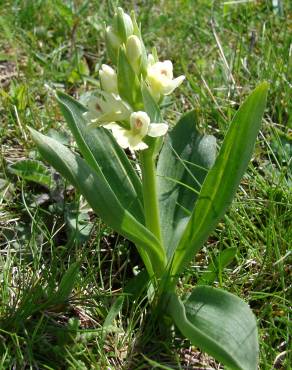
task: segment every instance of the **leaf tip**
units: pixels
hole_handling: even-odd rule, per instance
[[[62,98],[66,97],[67,96],[63,91],[59,90],[55,90],[55,96],[59,103],[60,101],[61,103]]]
[[[267,94],[268,90],[270,86],[270,83],[268,81],[264,81],[262,82],[257,86],[256,90],[261,91],[263,93]]]
[[[34,139],[38,133],[35,129],[29,126],[27,126],[28,131],[29,129],[30,134],[32,137]]]

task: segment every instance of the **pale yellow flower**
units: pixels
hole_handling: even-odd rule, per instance
[[[120,146],[125,149],[128,148],[132,150],[143,150],[148,148],[147,144],[142,141],[147,135],[153,137],[157,137],[165,135],[168,129],[168,125],[165,123],[150,123],[150,119],[146,112],[140,111],[137,112],[133,112],[130,117],[130,129],[126,129],[115,123],[110,124],[105,126],[107,128],[112,130],[113,135]]]
[[[95,125],[103,125],[108,123],[120,121],[129,120],[132,111],[128,104],[123,101],[118,95],[114,94],[107,93],[103,91],[99,91],[99,96],[93,95],[90,96],[85,103],[87,110],[83,115],[85,119]]]
[[[167,95],[171,94],[174,90],[176,88],[184,81],[185,77],[183,75],[173,79],[173,66],[171,61],[167,60],[163,62],[158,62],[154,63],[153,56],[149,55],[148,57],[147,80],[149,84],[151,92],[156,99],[159,99],[161,95]]]

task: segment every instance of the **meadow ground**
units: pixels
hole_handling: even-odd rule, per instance
[[[141,264],[133,245],[111,231],[93,214],[84,201],[52,168],[43,165],[29,135],[28,125],[69,145],[74,145],[50,89],[57,87],[78,98],[82,93],[95,87],[99,66],[107,60],[102,34],[104,21],[109,20],[116,2],[97,0],[84,1],[38,0],[32,1],[2,0],[0,4],[0,144],[0,278],[0,368],[7,369],[90,369],[180,369],[221,368],[213,360],[201,354],[177,333],[169,341],[162,337],[156,328],[145,324],[147,304],[141,295],[134,305],[128,303],[104,331],[103,324],[111,306]],[[176,93],[176,98],[165,107],[165,120],[174,125],[181,113],[191,109],[196,109],[202,131],[215,134],[220,142],[239,103],[262,80],[270,81],[268,102],[262,127],[251,163],[228,213],[181,279],[181,291],[186,292],[205,276],[206,268],[226,247],[237,247],[237,255],[224,270],[218,264],[214,284],[238,295],[249,303],[257,317],[260,339],[260,369],[290,369],[292,354],[289,348],[289,308],[291,296],[291,262],[292,218],[291,213],[292,93],[292,3],[288,0],[281,2],[266,0],[234,1],[188,0],[138,1],[119,1],[126,10],[135,9],[142,26],[146,47],[156,46],[161,59],[172,59],[176,74],[185,74],[188,80]],[[72,282],[67,272],[75,261],[80,261],[80,272]],[[28,158],[32,161],[25,165],[17,163]]]

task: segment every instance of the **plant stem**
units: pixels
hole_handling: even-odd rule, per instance
[[[140,154],[141,167],[142,173],[143,196],[146,227],[156,236],[158,240],[162,243],[162,239],[160,225],[158,200],[157,191],[156,175],[155,158],[152,149],[147,149]]]

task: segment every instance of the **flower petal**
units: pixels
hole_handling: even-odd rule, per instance
[[[184,81],[185,77],[186,76],[182,75],[168,82],[170,83],[166,86],[165,87],[163,92],[165,96],[170,94]]]
[[[150,53],[149,55],[148,53],[147,61],[148,67],[153,66],[151,65],[155,64],[155,60],[154,56]]]
[[[173,65],[171,61],[170,60],[166,60],[163,62],[161,62],[161,70],[165,73],[167,78],[172,79],[173,79]]]
[[[164,123],[151,123],[149,127],[148,134],[149,136],[153,137],[157,137],[165,135],[168,129],[168,125]]]
[[[116,124],[112,123],[113,124],[107,125],[111,130],[113,135],[117,142],[121,147],[125,149],[129,147],[130,146],[129,139],[129,130],[125,130],[125,129]]]
[[[121,111],[118,111],[114,112],[109,112],[99,116],[96,120],[97,121],[102,125],[105,124],[117,121],[123,121],[124,119],[124,117]]]
[[[148,146],[142,141],[143,139],[140,135],[136,135],[130,134],[129,139],[129,148],[133,150],[142,150],[148,148]],[[130,131],[129,131],[130,133],[132,132]]]
[[[144,150],[148,148],[148,145],[142,141],[141,142],[136,145],[137,146],[131,147],[131,149],[136,150]]]
[[[114,122],[110,122],[112,123],[104,124],[103,126],[104,128],[112,130],[115,130],[120,128],[120,125]]]

